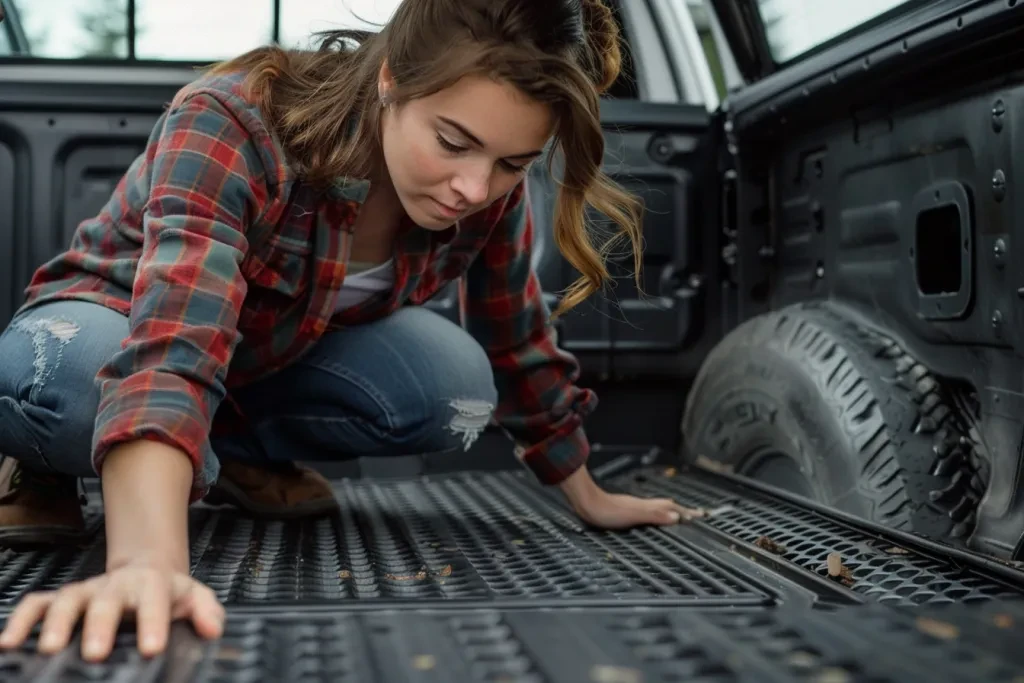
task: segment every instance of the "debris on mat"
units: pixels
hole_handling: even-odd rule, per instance
[[[847,586],[852,586],[854,582],[854,578],[850,569],[842,563],[841,553],[833,552],[827,556],[827,570],[829,578],[840,582]]]
[[[953,624],[948,623],[940,620],[921,616],[916,619],[916,626],[919,631],[926,634],[942,640],[953,640],[959,636],[959,628]]]
[[[762,535],[754,541],[754,545],[768,552],[779,555],[784,555],[787,548],[766,535]]]

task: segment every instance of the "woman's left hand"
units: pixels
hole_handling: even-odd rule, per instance
[[[592,478],[586,468],[582,467],[560,485],[578,516],[585,522],[593,526],[605,529],[623,529],[643,525],[670,525],[703,517],[703,510],[683,506],[668,498],[649,499],[623,494],[614,494],[604,491]]]

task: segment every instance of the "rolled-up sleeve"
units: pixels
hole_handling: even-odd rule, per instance
[[[239,267],[248,249],[246,229],[263,211],[268,200],[267,179],[255,137],[215,96],[197,93],[168,110],[160,132],[151,143],[139,172],[148,175],[149,193],[143,216],[143,246],[133,285],[129,333],[120,351],[97,375],[101,396],[93,438],[93,465],[98,474],[108,451],[117,444],[140,439],[156,440],[181,449],[191,459],[195,475],[191,501],[201,497],[209,483],[203,475],[212,418],[224,396],[227,370],[240,336],[236,325],[247,288]]]
[[[486,245],[467,273],[461,291],[461,305],[464,327],[486,350],[494,371],[499,400],[493,419],[517,442],[517,456],[545,484],[558,484],[584,464],[589,456],[590,446],[583,428],[583,420],[596,406],[597,398],[593,391],[576,386],[580,367],[573,356],[557,346],[556,336],[531,259],[534,226],[525,180],[512,191]]]

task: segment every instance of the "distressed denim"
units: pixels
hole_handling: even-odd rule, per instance
[[[425,308],[407,307],[375,322],[328,333],[300,361],[265,379],[232,391],[252,426],[245,435],[213,438],[204,466],[206,479],[216,480],[220,458],[251,461],[326,460],[359,457],[451,452],[469,448],[489,423],[497,399],[492,367],[482,347],[462,328]],[[31,308],[17,316],[0,337],[0,451],[33,469],[82,477],[97,476],[91,458],[93,427],[100,396],[95,374],[119,349],[128,332],[128,318],[99,305],[80,301],[58,301]]]

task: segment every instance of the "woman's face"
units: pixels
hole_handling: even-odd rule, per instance
[[[511,190],[524,176],[530,163],[537,158],[553,132],[554,119],[549,107],[528,98],[512,86],[482,77],[465,77],[450,88],[426,97],[385,108],[381,120],[383,153],[388,172],[402,206],[415,223],[429,230],[445,230],[457,220],[484,208]],[[385,68],[382,72],[382,90],[388,87]]]

